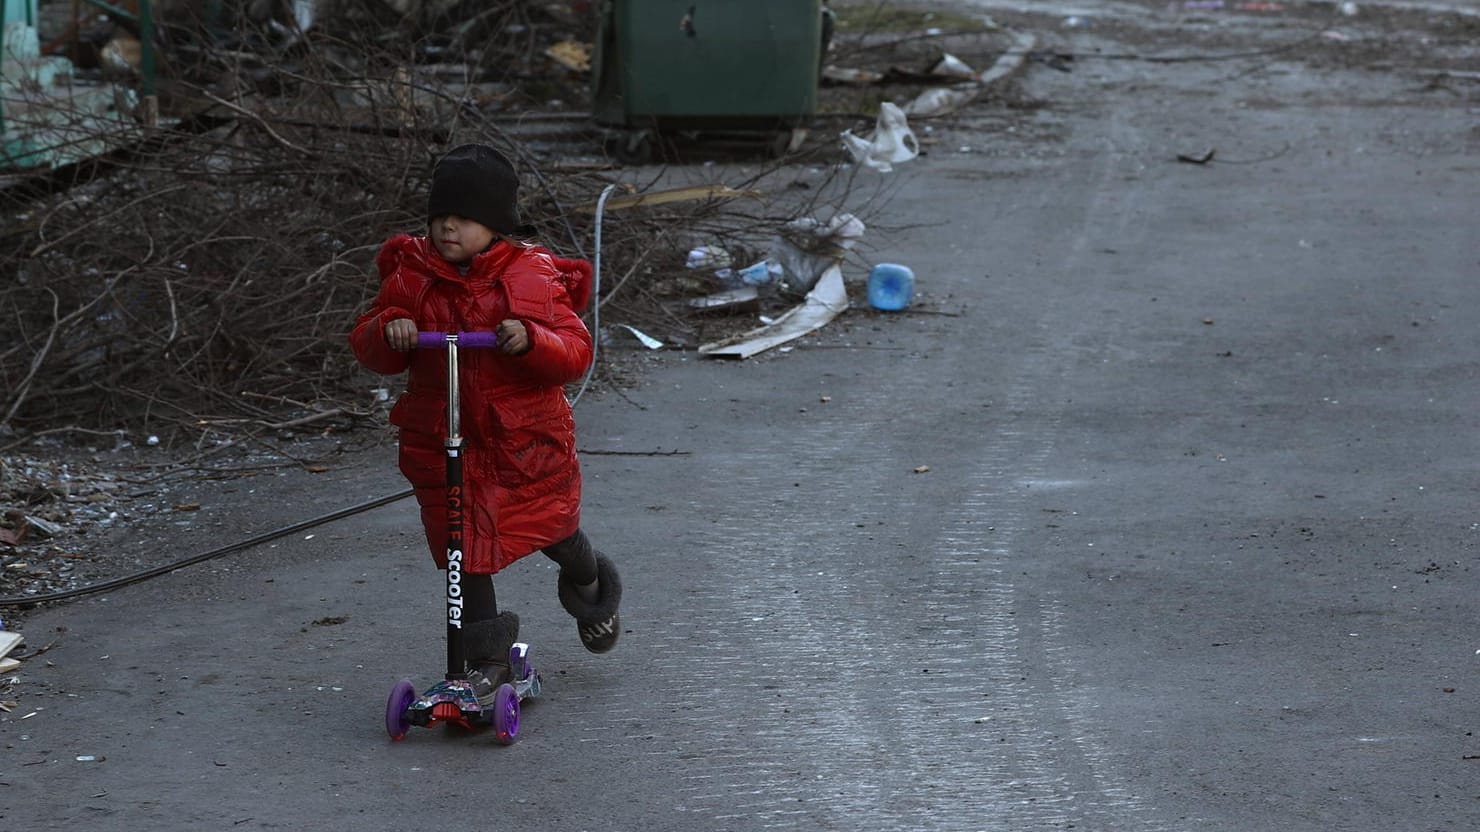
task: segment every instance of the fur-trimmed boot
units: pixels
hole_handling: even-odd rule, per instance
[[[613,648],[620,634],[620,622],[618,612],[622,591],[620,579],[612,561],[604,555],[597,554],[598,580],[598,599],[593,603],[588,603],[581,596],[574,582],[566,577],[562,569],[557,584],[559,599],[564,609],[576,619],[579,636],[586,649],[594,653],[605,653]]]
[[[505,610],[493,618],[467,622],[463,633],[464,653],[469,667],[487,675],[491,680],[501,672],[507,675],[509,668],[509,651],[518,638],[519,620],[517,615]]]

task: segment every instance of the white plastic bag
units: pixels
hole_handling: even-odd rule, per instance
[[[706,268],[715,270],[729,268],[732,264],[731,254],[720,246],[705,245],[691,249],[687,254],[686,267],[690,269]]]
[[[779,267],[780,288],[783,294],[800,296],[812,290],[820,277],[829,268],[839,264],[848,250],[852,248],[865,233],[865,224],[852,213],[839,212],[826,221],[810,216],[799,217],[785,224],[785,233],[773,241],[768,260]]]
[[[796,236],[807,238],[808,247],[815,247],[821,244],[829,245],[844,249],[851,248],[863,235],[866,229],[864,223],[851,213],[841,212],[834,215],[826,223],[812,216],[799,217],[786,223],[785,228]]]
[[[903,111],[893,103],[884,102],[880,106],[875,132],[869,140],[854,135],[850,130],[842,132],[841,138],[845,147],[856,161],[883,172],[891,172],[894,164],[915,159],[919,153],[919,145]]]

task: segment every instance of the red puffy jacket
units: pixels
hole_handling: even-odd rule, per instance
[[[410,317],[422,331],[492,331],[507,317],[524,322],[532,348],[515,358],[487,349],[464,349],[460,354],[461,432],[464,438],[464,569],[471,573],[494,573],[523,556],[575,533],[579,523],[581,480],[576,453],[573,415],[562,386],[583,376],[592,358],[592,338],[577,313],[589,297],[591,266],[584,261],[559,259],[543,248],[500,241],[474,258],[466,275],[443,259],[425,236],[396,235],[385,243],[376,258],[382,285],[371,309],[359,318],[349,339],[359,362],[376,373],[395,374],[409,370],[406,387],[389,416],[400,429],[399,467],[415,490],[428,543],[439,566],[445,568],[446,520],[445,512],[446,356],[442,350],[393,351],[382,334],[388,321]]]

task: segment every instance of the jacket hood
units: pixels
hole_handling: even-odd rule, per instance
[[[585,260],[563,258],[547,251],[570,298],[572,307],[578,314],[584,311],[591,298],[593,283],[593,265]]]
[[[376,256],[376,264],[379,275],[383,280],[398,271],[403,265],[420,266],[430,266],[428,255],[430,245],[427,238],[405,234],[397,234],[384,242]]]

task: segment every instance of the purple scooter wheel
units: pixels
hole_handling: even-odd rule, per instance
[[[385,722],[386,730],[392,740],[402,740],[409,730],[410,724],[406,711],[416,699],[416,689],[409,680],[401,680],[393,688],[386,702]]]
[[[520,718],[520,699],[512,685],[505,683],[496,690],[492,710],[492,721],[497,741],[504,745],[511,745],[517,738]]]

